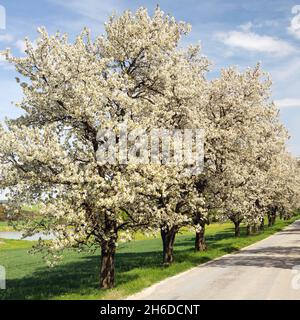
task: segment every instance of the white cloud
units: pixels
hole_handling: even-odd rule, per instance
[[[218,40],[222,42],[227,46],[235,48],[239,48],[250,51],[262,52],[282,56],[290,54],[296,51],[294,47],[288,43],[284,41],[270,36],[264,35],[260,35],[256,33],[250,31],[251,25],[247,24],[240,27],[243,31],[238,31],[220,32],[215,34]]]
[[[275,20],[273,20],[269,19],[271,20],[266,20],[259,24],[260,27],[266,26],[267,27],[276,27],[280,26],[280,25],[279,21]]]
[[[26,48],[25,41],[21,40],[17,40],[15,43],[15,47],[18,48],[21,53],[25,53]]]
[[[67,9],[85,17],[102,22],[106,20],[112,13],[115,10],[119,7],[118,1],[114,1],[84,0],[86,1],[78,0],[71,0],[67,1],[63,0],[48,0],[48,1],[66,8]]]
[[[248,22],[239,26],[240,29],[245,32],[250,31],[253,26],[253,23],[252,22]]]
[[[280,25],[278,21],[269,19],[271,20],[265,20],[257,22],[258,21],[254,22],[250,21],[239,26],[237,27],[243,31],[250,31],[254,29],[263,28],[265,27],[274,28],[278,27]]]
[[[16,80],[10,80],[0,79],[0,88],[1,86],[0,95],[0,102],[1,100],[0,109],[0,121],[3,121],[5,117],[14,118],[22,114],[23,112],[20,108],[12,107],[12,101],[17,102],[21,101],[23,94],[20,86],[16,84]]]
[[[294,7],[293,5],[291,12],[292,14],[296,14],[300,12],[300,5],[295,5]]]
[[[0,42],[5,42],[9,43],[13,41],[13,36],[9,34],[0,34]]]
[[[272,65],[271,71],[273,79],[275,79],[277,83],[278,82],[282,82],[286,84],[291,85],[291,80],[294,83],[300,80],[299,76],[300,64],[300,58],[297,56],[294,57],[290,59],[287,59],[280,64]]]
[[[276,104],[281,108],[300,108],[300,98],[283,98],[285,99],[281,99],[275,100],[275,104]]]
[[[0,68],[3,68],[5,70],[14,70],[14,67],[6,61],[5,57],[2,55],[0,55]]]
[[[103,25],[108,19],[112,14],[115,10],[119,14],[123,9],[123,5],[121,1],[117,0],[84,0],[86,1],[78,0],[47,0],[55,5],[57,5],[64,9],[68,13],[75,13],[77,16],[75,20],[73,16],[69,17],[65,15],[64,19],[56,19],[52,22],[52,26],[55,26],[54,30],[64,30],[64,32],[78,33],[84,28],[82,27],[87,27],[97,33],[102,33],[104,30]]]
[[[290,25],[288,28],[289,33],[296,37],[296,38],[300,39],[300,5],[295,5],[292,9],[292,14],[296,15],[291,19]]]

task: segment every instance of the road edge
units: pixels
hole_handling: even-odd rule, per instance
[[[234,255],[248,249],[257,244],[265,241],[271,237],[289,228],[296,223],[300,221],[300,219],[296,220],[279,231],[263,239],[235,251],[221,256],[217,258],[207,262],[200,264],[185,271],[179,273],[173,276],[168,277],[156,283],[155,283],[148,287],[143,289],[140,291],[121,300],[141,300],[141,298],[138,299],[137,296],[150,295],[159,285],[163,284],[171,279],[175,279],[192,271],[208,265],[226,257]]]

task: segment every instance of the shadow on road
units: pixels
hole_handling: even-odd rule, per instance
[[[98,280],[100,260],[99,254],[89,255],[75,256],[62,264],[51,269],[44,267],[37,267],[34,271],[29,273],[22,278],[11,278],[7,280],[7,290],[0,290],[0,299],[49,299],[66,294],[75,294],[77,298],[81,296],[96,295],[100,298],[102,294],[98,289]],[[240,253],[225,257],[220,260],[209,262],[211,266],[220,267],[225,267],[233,265],[244,266],[254,266],[286,268],[291,268],[300,263],[300,246],[294,246],[285,248],[279,247],[269,247],[258,249],[251,249],[245,250]],[[141,268],[145,272],[162,268],[161,260],[161,250],[158,246],[146,252],[130,252],[130,250],[126,252],[118,252],[116,259],[116,283],[118,288],[121,285],[143,277],[143,273],[140,272]],[[190,236],[182,236],[181,240],[177,242],[175,246],[176,252],[176,263],[183,263],[188,261],[196,265],[207,262],[211,259],[205,252],[199,255],[195,255],[193,249],[194,237]],[[215,242],[219,239],[233,239],[233,230],[228,228],[228,232],[221,233],[215,236],[207,236],[207,242],[210,249],[225,253],[237,250],[227,242]],[[300,232],[300,229],[289,230],[283,232]],[[36,260],[29,262],[34,264]],[[33,267],[25,265],[29,269]],[[297,257],[288,256],[292,254]]]

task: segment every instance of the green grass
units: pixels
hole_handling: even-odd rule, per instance
[[[37,213],[39,211],[40,207],[40,205],[39,204],[29,205],[24,204],[24,205],[21,206],[21,209],[26,212],[32,212]]]
[[[0,232],[11,231],[13,231],[13,227],[8,225],[8,222],[6,221],[0,221]]]
[[[179,273],[199,264],[206,262],[261,240],[280,230],[300,217],[297,216],[288,221],[279,221],[271,228],[266,228],[265,232],[246,237],[244,227],[240,238],[234,238],[232,225],[228,223],[220,224],[213,224],[207,227],[206,239],[209,249],[205,252],[197,253],[193,251],[194,235],[185,231],[177,236],[175,247],[175,264],[166,268],[161,265],[161,242],[159,238],[155,239],[139,240],[124,244],[120,244],[118,250],[116,258],[116,288],[109,290],[98,290],[98,284],[99,264],[100,260],[98,252],[92,255],[85,253],[66,252],[60,265],[50,269],[46,267],[40,255],[29,255],[27,252],[32,243],[27,241],[5,240],[0,240],[0,264],[5,266],[7,271],[7,290],[0,290],[0,299],[121,299],[165,278]]]

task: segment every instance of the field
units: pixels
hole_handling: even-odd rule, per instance
[[[23,205],[21,208],[23,212],[24,213],[22,214],[27,213],[31,215],[36,215],[38,214],[39,206],[37,205],[31,205],[33,206],[27,205]],[[12,231],[14,230],[12,226],[6,221],[1,221],[0,219],[0,232]],[[4,217],[7,218],[6,213],[4,215],[5,210],[4,212],[2,208],[2,217],[4,220]],[[1,218],[1,214],[0,216]]]
[[[193,233],[185,232],[177,236],[175,247],[175,256],[176,262],[171,266],[166,268],[161,265],[161,242],[159,238],[145,239],[136,240],[119,246],[116,258],[117,262],[116,287],[110,290],[98,290],[98,278],[100,258],[98,251],[94,254],[78,253],[69,251],[64,254],[64,259],[60,265],[50,269],[45,264],[40,255],[27,254],[33,242],[16,240],[0,240],[0,264],[6,267],[7,275],[7,290],[0,290],[0,299],[121,299],[165,278],[186,270],[192,267],[237,250],[269,236],[300,217],[297,216],[288,221],[279,220],[272,228],[266,228],[264,232],[251,236],[246,236],[244,226],[240,238],[234,238],[233,226],[229,223],[209,225],[207,229],[207,242],[209,249],[205,252],[197,253],[193,251],[194,237]]]
[[[0,232],[11,231],[13,231],[13,228],[11,226],[10,227],[6,221],[0,221]]]

